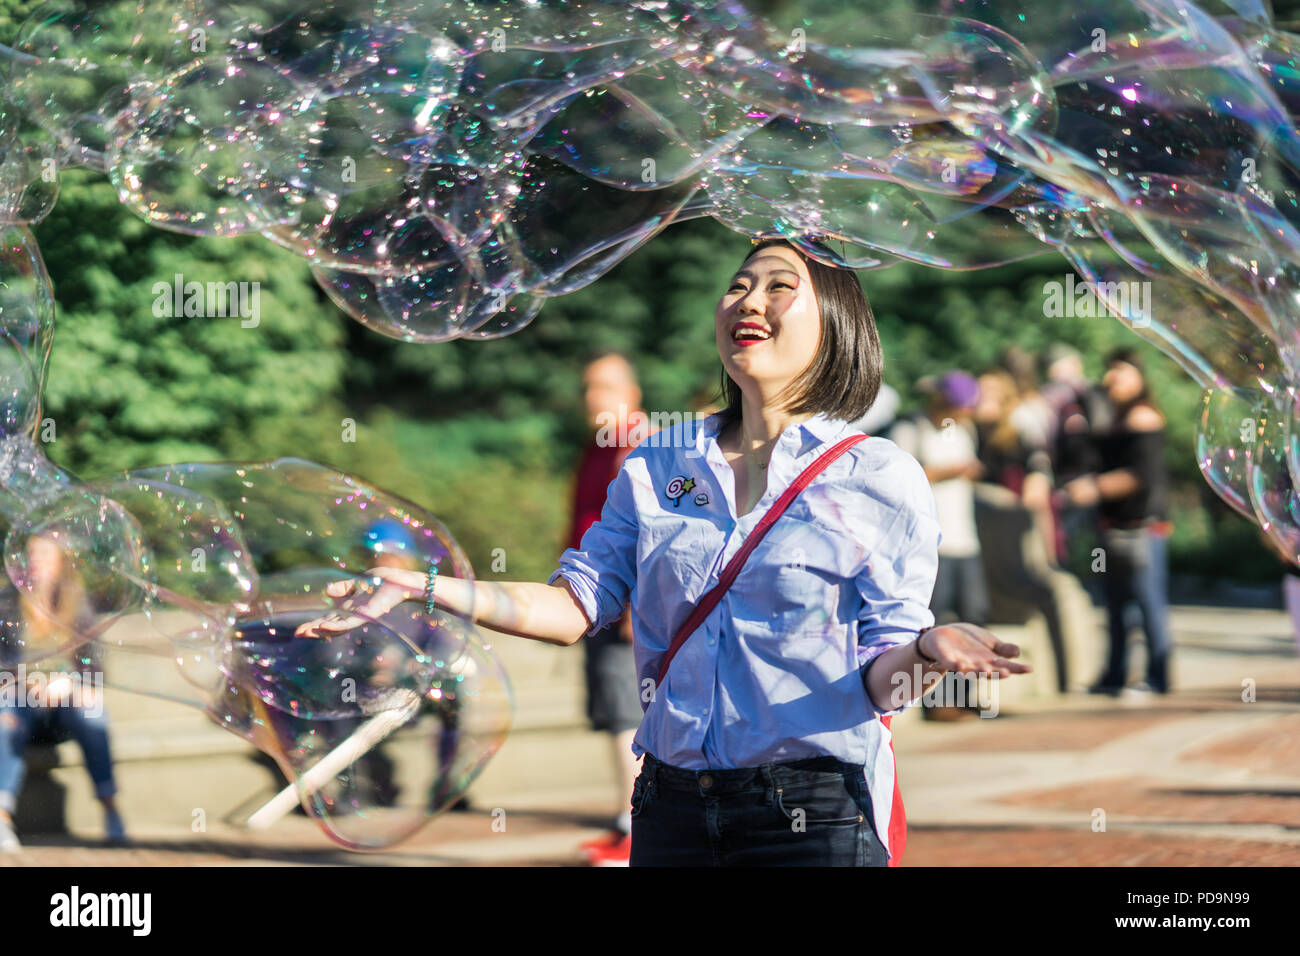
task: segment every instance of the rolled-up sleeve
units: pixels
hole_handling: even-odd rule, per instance
[[[636,552],[638,525],[633,482],[629,469],[638,459],[635,453],[627,458],[609,486],[600,518],[584,534],[577,548],[569,548],[561,555],[558,567],[547,582],[553,584],[562,577],[567,581],[590,623],[586,636],[608,627],[619,619],[630,599],[636,580]]]
[[[891,648],[907,644],[914,640],[921,629],[933,625],[935,620],[930,605],[938,569],[938,549],[940,534],[933,492],[922,477],[922,484],[911,497],[910,516],[901,515],[896,525],[907,528],[902,534],[891,533],[884,536],[885,544],[858,577],[858,585],[863,601],[859,617],[857,650],[859,669],[865,687],[866,671],[876,658]],[[868,695],[869,704],[881,717],[900,713],[911,700],[896,708],[881,710]]]

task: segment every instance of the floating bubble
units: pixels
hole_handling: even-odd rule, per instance
[[[1253,447],[1246,466],[1246,478],[1250,501],[1261,529],[1280,554],[1293,563],[1300,563],[1300,486],[1292,476],[1287,455],[1287,434],[1289,429],[1290,407],[1280,410],[1272,402],[1260,404]],[[1286,406],[1290,404],[1279,396],[1279,404]]]
[[[1263,408],[1250,404],[1233,392],[1208,389],[1203,396],[1196,437],[1197,458],[1198,466],[1208,484],[1233,509],[1250,520],[1255,520],[1248,484],[1248,464],[1258,436],[1261,417],[1265,414]]]
[[[25,110],[77,161],[104,172],[104,153],[112,137],[114,125],[131,103],[132,92],[203,56],[208,39],[201,26],[188,19],[187,3],[168,0],[106,0],[90,4],[69,0],[52,0],[41,5],[19,31],[12,51],[0,48],[0,68],[7,80],[7,98]]]
[[[297,797],[335,841],[354,849],[377,849],[398,842],[425,825],[437,813],[458,800],[503,742],[514,710],[509,684],[498,662],[463,619],[442,615],[432,622],[413,612],[386,615],[385,622],[408,639],[392,643],[377,667],[390,669],[363,704],[329,719],[303,716],[287,708],[272,706],[250,689],[250,680],[230,681],[210,715],[272,756],[295,785]],[[282,635],[315,613],[309,610],[244,625],[243,635],[256,642],[273,627]],[[304,642],[327,647],[308,651],[314,655],[330,656],[335,639]],[[402,673],[404,665],[423,660],[427,669]],[[264,675],[272,688],[283,683]]]
[[[309,154],[315,129],[310,92],[259,58],[212,56],[135,92],[130,106],[131,127],[106,150],[109,173],[123,203],[147,221],[170,230],[199,235],[235,235],[265,227],[259,207],[247,194],[254,182],[265,193],[267,177],[274,179],[274,159]]]
[[[292,458],[269,462],[167,466],[77,485],[26,513],[8,537],[8,573],[36,611],[55,619],[59,601],[41,603],[53,572],[84,596],[80,616],[34,637],[30,626],[0,637],[0,651],[7,660],[36,662],[81,646],[104,668],[107,684],[193,706],[277,759],[302,800],[332,839],[352,848],[378,848],[404,838],[458,798],[505,738],[514,704],[506,676],[471,624],[441,611],[431,618],[412,602],[332,638],[296,638],[295,627],[335,606],[324,587],[375,568],[423,569],[434,563],[446,577],[472,577],[468,560],[439,521],[421,509],[324,466]],[[396,761],[395,780],[374,778]]]
[[[58,196],[60,152],[44,131],[37,131],[11,106],[0,102],[0,226],[11,225],[29,226],[40,222],[54,206]]]
[[[23,599],[31,603],[42,624],[34,641],[24,632],[9,640],[8,658],[31,662],[73,648],[106,633],[116,621],[143,610],[147,587],[152,574],[151,559],[138,522],[118,502],[75,488],[33,508],[12,522],[5,544],[5,569]],[[70,617],[64,614],[63,593],[71,589],[84,596]]]

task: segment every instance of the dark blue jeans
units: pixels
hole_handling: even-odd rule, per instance
[[[951,614],[955,620],[983,626],[987,622],[990,600],[981,554],[970,556],[956,557],[939,555],[935,586],[932,593],[930,608],[936,619],[936,623],[947,623],[945,615]]]
[[[666,765],[647,753],[632,796],[632,866],[888,866],[888,852],[874,832],[871,800],[861,766],[826,757],[740,769],[692,771]]]
[[[1102,686],[1123,687],[1127,679],[1127,650],[1128,628],[1125,613],[1131,602],[1140,608],[1148,655],[1147,681],[1157,692],[1170,690],[1169,670],[1172,642],[1168,620],[1168,554],[1166,538],[1148,527],[1138,532],[1119,536],[1111,532],[1102,538],[1107,550],[1107,568],[1103,578],[1108,615],[1110,648],[1106,670],[1099,681]]]
[[[77,741],[83,751],[86,767],[94,784],[96,797],[102,800],[117,793],[110,747],[107,715],[102,709],[96,712],[71,706],[45,707],[7,707],[0,707],[0,809],[12,814],[25,776],[24,752],[30,736],[40,727]]]

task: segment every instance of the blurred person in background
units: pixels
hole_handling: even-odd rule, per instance
[[[630,616],[625,612],[619,620],[583,640],[588,717],[592,730],[609,733],[618,794],[617,811],[610,836],[583,844],[583,853],[593,865],[627,865],[631,848],[631,797],[640,766],[632,750],[633,739],[643,715],[639,694]],[[648,426],[635,368],[628,356],[616,351],[599,352],[587,361],[582,377],[584,405],[592,436],[579,461],[573,499],[573,515],[567,547],[577,549],[585,533],[601,516],[609,484],[618,473],[626,457],[644,436]]]
[[[1046,447],[1046,436],[1029,405],[1024,402],[1014,378],[1002,368],[993,368],[981,375],[978,381],[980,399],[972,414],[978,437],[978,455],[984,467],[984,480],[993,482],[1013,492],[1034,518],[1035,525],[1041,533],[1049,560],[1055,563],[1057,556],[1057,542],[1051,501],[1052,495],[1051,459]]]
[[[1277,553],[1277,546],[1260,530],[1259,537],[1262,545],[1277,555],[1284,565],[1282,584],[1283,603],[1291,622],[1293,638],[1300,650],[1300,568]]]
[[[1097,471],[1099,466],[1098,446],[1092,435],[1110,430],[1112,409],[1104,388],[1089,381],[1085,375],[1082,356],[1077,350],[1058,342],[1044,352],[1042,364],[1046,381],[1040,392],[1053,414],[1048,446],[1055,482],[1059,488],[1077,477]],[[1070,506],[1068,500],[1053,496],[1057,535],[1056,550],[1058,562],[1064,562],[1069,552],[1069,541],[1083,529],[1089,517],[1088,510]]]
[[[55,539],[34,534],[26,542],[31,591],[21,591],[11,586],[4,587],[5,638],[0,643],[0,664],[11,673],[4,675],[7,682],[16,679],[12,672],[21,661],[17,648],[64,647],[25,666],[27,685],[23,694],[10,685],[0,695],[0,852],[14,852],[22,849],[12,824],[26,769],[24,750],[34,735],[47,740],[75,739],[79,745],[97,797],[103,808],[106,837],[112,843],[127,841],[124,823],[115,803],[117,790],[102,691],[102,668],[98,646],[92,641],[79,643],[94,624],[94,612],[79,573],[65,557],[64,546]]]
[[[363,544],[373,555],[373,566],[403,569],[422,569],[425,563],[418,553],[415,540],[407,526],[395,518],[385,517],[373,523],[363,534]],[[396,768],[385,748],[385,743],[381,743],[366,752],[358,761],[362,765],[370,792],[369,796],[380,808],[397,805],[400,789],[396,783]],[[458,740],[458,726],[459,706],[454,697],[445,698],[436,706],[426,697],[421,708],[437,710],[441,726],[438,749],[439,766],[448,766],[454,761]],[[340,743],[363,724],[361,720],[347,719],[334,721]],[[449,808],[458,811],[470,810],[468,799],[464,797]]]
[[[1105,388],[1090,381],[1085,374],[1081,352],[1068,345],[1056,343],[1043,352],[1042,364],[1046,381],[1040,389],[1040,394],[1051,411],[1051,425],[1048,436],[1048,448],[1052,457],[1052,469],[1059,483],[1064,483],[1083,474],[1095,472],[1098,461],[1098,448],[1092,437],[1093,432],[1108,430],[1111,418],[1109,400]]]
[[[917,390],[927,397],[924,412],[897,420],[891,432],[891,440],[921,463],[934,495],[941,535],[938,550],[938,567],[930,608],[937,623],[958,620],[985,626],[989,612],[989,597],[975,520],[974,483],[985,471],[977,456],[977,440],[971,414],[979,399],[979,387],[973,375],[953,369],[934,379],[928,377],[917,382]],[[922,715],[927,719],[951,719],[975,712],[971,709],[938,706],[934,700],[922,697]]]
[[[1165,421],[1150,392],[1140,354],[1126,346],[1110,353],[1102,383],[1114,408],[1112,425],[1097,437],[1098,472],[1077,477],[1065,484],[1061,493],[1077,506],[1098,508],[1105,561],[1103,581],[1108,614],[1110,649],[1107,667],[1091,691],[1118,696],[1127,683],[1127,627],[1125,615],[1130,603],[1136,603],[1141,612],[1148,657],[1146,682],[1139,684],[1136,690],[1169,693],[1172,643],[1168,619],[1168,538],[1173,527],[1167,519],[1168,477],[1164,461]]]
[[[986,480],[1010,493],[1008,502],[986,494],[981,503],[993,513],[982,514],[985,551],[994,546],[1005,558],[986,567],[991,593],[1002,602],[1010,601],[1036,608],[1043,616],[1053,648],[1058,688],[1063,691],[1069,686],[1067,635],[1053,580],[1059,561],[1050,453],[1039,425],[1026,411],[1015,379],[999,366],[979,377],[980,401],[973,413],[979,438],[979,456],[985,467]]]
[[[1053,421],[1052,410],[1040,392],[1037,371],[1037,362],[1032,355],[1020,347],[1012,345],[1003,351],[998,366],[1009,375],[1014,384],[1015,403],[1011,413],[1014,424],[1028,446],[1035,448],[1047,448]]]

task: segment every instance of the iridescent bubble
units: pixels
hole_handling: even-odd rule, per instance
[[[124,204],[155,225],[195,235],[236,235],[266,226],[246,192],[270,174],[263,156],[296,156],[310,151],[315,121],[308,112],[312,93],[258,58],[215,56],[184,68],[157,83],[138,88],[129,108],[132,119],[129,130],[110,144],[107,154],[110,175]]]
[[[422,34],[402,22],[360,25],[343,31],[331,47],[323,97],[348,101],[350,109],[375,146],[383,152],[408,161],[417,153],[419,143],[435,133],[460,85],[466,57],[453,41],[442,34]]]
[[[35,238],[24,226],[0,226],[0,380],[0,402],[4,403],[0,423],[0,438],[14,438],[36,426],[54,325],[53,290]]]
[[[60,155],[53,142],[43,131],[35,131],[13,107],[0,102],[0,225],[33,225],[41,221],[53,207],[58,197]]]
[[[462,338],[485,340],[504,337],[522,329],[535,319],[545,301],[544,297],[530,294],[501,300],[493,298],[483,298],[477,307],[470,311],[464,323],[466,329],[461,334]],[[477,320],[475,316],[487,316],[482,321]],[[505,301],[503,306],[498,306],[498,301]]]
[[[1265,413],[1258,403],[1251,403],[1232,392],[1211,389],[1204,392],[1196,436],[1197,462],[1205,480],[1228,505],[1248,519],[1255,520],[1248,484],[1248,466],[1258,435],[1260,419]]]
[[[467,269],[459,262],[437,270],[415,274],[408,278],[369,275],[318,268],[313,271],[317,281],[335,304],[365,326],[403,341],[439,342],[456,338],[459,334],[471,283]]]
[[[1291,562],[1300,565],[1300,486],[1291,474],[1287,453],[1287,437],[1290,415],[1290,402],[1280,397],[1278,403],[1288,406],[1285,411],[1279,411],[1271,401],[1260,405],[1253,448],[1246,467],[1247,485],[1251,504],[1261,529],[1280,554]]]
[[[187,490],[219,503],[228,512],[258,574],[257,598],[316,595],[324,601],[323,588],[329,581],[355,575],[385,561],[420,570],[435,562],[443,574],[472,579],[470,562],[445,526],[427,511],[337,470],[307,460],[290,458],[258,463],[181,464],[134,470],[128,478]],[[376,553],[370,531],[388,521],[404,529],[409,538],[396,553]],[[302,577],[307,572],[321,572],[322,577]]]
[[[712,162],[720,162],[724,152],[737,147],[770,120],[767,115],[753,112],[741,103],[724,99],[720,102],[707,84],[669,59],[620,73],[617,81],[589,89],[581,96],[567,96],[562,107],[527,144],[530,152],[546,156],[600,182],[628,190],[656,190],[675,185],[705,169]]]
[[[51,0],[41,5],[19,31],[14,51],[0,47],[0,69],[8,75],[8,96],[46,128],[77,161],[104,171],[104,153],[111,138],[114,121],[130,102],[132,87],[161,78],[185,63],[200,58],[208,39],[191,21],[185,0],[110,0],[88,4],[73,0]]]
[[[328,639],[295,637],[295,628],[336,605],[324,592],[328,583],[382,566],[420,570],[434,563],[446,576],[471,578],[469,563],[446,529],[429,513],[322,465],[288,458],[274,462],[168,466],[92,482],[46,506],[50,516],[22,535],[11,534],[10,574],[21,588],[40,578],[43,541],[53,536],[73,555],[95,555],[95,560],[71,559],[63,565],[70,580],[83,581],[97,613],[66,639],[6,647],[34,661],[92,639],[110,685],[197,707],[280,762],[302,800],[332,839],[352,848],[377,848],[402,839],[458,798],[503,741],[512,717],[513,698],[504,674],[471,625],[447,613],[429,617],[413,602]],[[125,526],[136,527],[137,567],[106,554],[126,540]],[[396,777],[380,785],[369,778],[394,765]],[[87,520],[92,504],[102,509],[97,524]]]
[[[272,756],[294,783],[295,795],[336,842],[354,849],[377,849],[398,842],[428,823],[432,816],[458,800],[503,742],[513,714],[512,692],[503,670],[472,628],[461,619],[441,615],[429,622],[421,612],[393,612],[383,622],[408,641],[394,641],[376,666],[386,674],[372,677],[374,690],[362,705],[328,719],[294,713],[292,709],[270,705],[250,689],[250,680],[230,681],[210,715]],[[283,622],[288,628],[312,615],[308,611],[243,626],[250,639]],[[308,653],[329,656],[334,651],[314,648]],[[266,674],[268,687],[282,684]],[[417,660],[424,662],[424,671],[410,666]],[[378,621],[366,626],[379,631]]]
[[[32,661],[78,646],[107,632],[116,621],[143,610],[152,570],[151,561],[139,524],[122,506],[109,499],[74,488],[61,495],[34,507],[12,522],[5,543],[5,569],[22,597],[32,603],[38,615],[48,620],[50,626],[41,629],[36,641],[21,633],[10,644],[8,657]],[[61,594],[71,586],[86,596],[74,616],[64,616]]]
[[[409,638],[382,621],[367,619],[351,630],[328,638],[314,639],[296,637],[293,630],[323,610],[318,600],[307,599],[259,601],[251,614],[240,618],[231,636],[231,648],[223,668],[231,681],[254,692],[262,703],[300,718],[315,720],[353,717],[386,709],[385,702],[395,697],[425,695],[436,674],[431,660],[424,656],[422,634]],[[409,631],[420,625],[418,617]]]
[[[293,637],[295,627],[329,609],[317,596],[262,599],[237,618],[222,640],[176,635],[166,644],[151,648],[142,641],[96,641],[108,684],[198,708],[218,725],[242,737],[274,759],[291,782],[284,795],[268,804],[271,821],[301,801],[331,839],[352,849],[380,849],[405,839],[461,797],[503,742],[513,719],[513,693],[502,668],[477,631],[462,619],[442,613],[429,617],[409,603],[346,633],[322,639]]]

